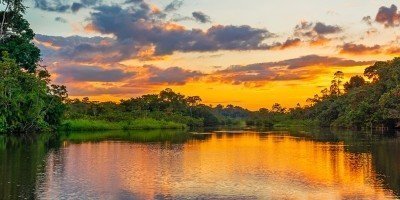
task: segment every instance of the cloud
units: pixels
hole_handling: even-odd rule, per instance
[[[314,27],[313,30],[320,35],[332,34],[341,32],[342,30],[342,28],[336,25],[327,25],[323,23],[319,22],[317,22]]]
[[[101,0],[80,0],[80,2],[73,2],[62,0],[34,0],[34,7],[45,11],[54,12],[58,12],[63,13],[71,11],[75,13],[76,12],[83,8],[98,5],[103,1]]]
[[[261,69],[266,67],[270,68],[271,67],[284,67],[288,69],[296,69],[313,66],[321,66],[332,67],[343,66],[341,67],[357,66],[373,64],[375,61],[356,61],[337,57],[321,56],[313,54],[311,55],[303,56],[296,58],[284,60],[276,62],[270,62],[253,64],[245,66],[246,67],[240,66],[234,66],[227,69],[228,71],[233,70],[240,70],[257,69]]]
[[[134,5],[124,8],[116,5],[110,6],[99,6],[90,14],[89,23],[85,30],[92,31],[112,36],[108,37],[96,37],[92,38],[75,36],[71,37],[59,37],[40,35],[36,35],[36,41],[46,58],[51,57],[56,61],[57,59],[66,60],[71,59],[81,62],[104,63],[117,62],[129,59],[145,59],[158,58],[178,52],[212,52],[222,50],[242,51],[243,50],[265,50],[270,48],[264,41],[274,35],[265,29],[255,28],[246,25],[240,26],[227,25],[229,26],[217,25],[213,26],[206,30],[196,29],[189,29],[174,23],[166,22],[160,18],[159,13],[151,9],[149,5],[139,0],[139,4],[135,1]]]
[[[317,37],[312,38],[309,42],[310,46],[323,46],[327,44],[332,40],[323,36],[319,36]]]
[[[396,6],[392,4],[390,8],[388,7],[383,6],[379,8],[379,10],[375,18],[375,21],[379,23],[384,25],[386,27],[395,27],[400,25],[400,12],[396,11],[398,10]]]
[[[67,20],[61,17],[56,17],[55,20],[56,21],[63,23],[67,23]]]
[[[351,54],[355,55],[368,54],[377,54],[381,52],[381,47],[380,45],[368,46],[362,44],[346,43],[341,46],[339,46],[340,52],[342,54]]]
[[[275,44],[271,45],[271,49],[283,50],[286,49],[294,47],[300,46],[302,42],[301,39],[297,38],[288,38],[285,42],[281,43],[277,42],[279,43],[273,43]]]
[[[357,61],[336,57],[323,56],[315,55],[306,55],[308,56],[304,56],[297,58],[285,60],[283,61],[275,62],[276,65],[287,66],[289,70],[290,69],[295,69],[307,67],[312,66],[316,66],[337,67],[342,67],[359,66],[372,64],[376,61]]]
[[[400,55],[400,47],[396,46],[391,46],[393,47],[389,47],[386,51],[386,53],[393,55]]]
[[[50,0],[52,1],[46,0],[34,0],[35,4],[35,8],[36,8],[47,11],[58,12],[66,12],[69,10],[71,6],[67,4],[65,4],[59,0]]]
[[[120,69],[105,69],[101,67],[96,66],[76,65],[67,65],[56,68],[53,72],[55,72],[58,76],[56,80],[58,82],[63,82],[63,83],[71,81],[86,82],[116,82],[124,80],[129,78],[137,74],[133,72],[125,72]]]
[[[247,65],[235,65],[223,70],[218,71],[210,76],[215,77],[211,80],[219,80],[236,84],[246,84],[254,82],[261,82],[260,84],[267,81],[296,80],[306,79],[315,77],[315,73],[324,69],[312,68],[314,66],[322,66],[326,68],[333,67],[342,67],[361,66],[373,64],[375,61],[357,61],[336,57],[311,55],[274,62],[259,63]]]
[[[126,0],[125,3],[126,4],[130,4],[133,3],[131,4],[143,3],[143,0]]]
[[[170,19],[172,22],[188,21],[191,21],[196,20],[192,17],[184,16],[176,13],[174,13]]]
[[[155,55],[166,55],[171,54],[176,51],[184,52],[203,51],[232,50],[246,50],[267,49],[267,45],[262,42],[273,35],[268,30],[253,28],[247,25],[241,26],[224,26],[220,25],[214,26],[206,31],[198,29],[187,30],[183,27],[175,24],[168,23],[158,20],[157,16],[152,11],[147,4],[142,3],[141,6],[124,9],[118,6],[103,6],[96,8],[96,11],[91,14],[91,26],[100,33],[107,34],[113,34],[116,38],[119,44],[126,44],[135,48],[142,46],[155,45]]]
[[[311,23],[313,22],[309,22],[303,21],[305,22],[302,22],[298,25],[296,25],[295,30],[295,36],[312,37],[316,37],[323,36],[331,34],[336,34],[342,32],[343,30],[340,26],[334,25],[328,25],[321,22]]]
[[[203,76],[204,74],[200,72],[196,71],[187,70],[177,67],[171,67],[166,69],[162,69],[157,67],[151,66],[146,66],[147,69],[149,74],[149,82],[152,83],[158,84],[162,83],[181,85],[186,83],[189,79],[197,78]]]
[[[41,56],[47,58],[43,61],[46,63],[68,61],[82,62],[97,63],[108,63],[120,61],[121,54],[126,50],[121,47],[117,49],[113,44],[115,43],[115,40],[111,38],[97,37],[90,37],[73,36],[67,37],[53,36],[49,36],[38,34],[35,37],[35,42],[41,51]]]
[[[83,4],[74,2],[71,6],[71,11],[74,12],[74,13],[79,11],[80,9],[85,7]]]
[[[105,85],[98,86],[90,83],[82,83],[76,84],[72,83],[68,85],[68,92],[70,96],[93,96],[106,95],[121,96],[125,96],[129,95],[129,97],[132,97],[132,95],[144,94],[148,92],[149,91],[149,87],[145,86],[129,86],[109,85],[111,86]]]
[[[164,8],[165,13],[166,12],[170,12],[178,10],[183,4],[185,2],[182,0],[175,0],[173,1]]]
[[[370,29],[366,30],[365,34],[368,36],[376,35],[378,33],[378,29],[374,28],[368,28]]]
[[[202,12],[198,11],[197,12],[193,12],[191,17],[187,16],[183,16],[179,14],[175,13],[173,15],[170,20],[170,21],[174,22],[185,21],[193,21],[201,23],[210,23],[212,22],[210,17]]]
[[[362,18],[362,21],[368,25],[371,26],[372,24],[372,20],[371,16],[366,16]]]
[[[201,23],[209,23],[211,22],[211,18],[207,15],[202,12],[198,11],[197,12],[193,12],[192,15],[195,20]]]

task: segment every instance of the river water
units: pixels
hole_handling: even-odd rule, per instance
[[[396,199],[400,198],[400,138],[396,134],[386,135],[340,131],[333,132],[320,130],[306,131],[297,130],[259,131],[242,130],[230,131],[208,131],[204,134],[194,134],[181,131],[152,131],[67,133],[54,136],[43,134],[35,138],[23,139],[0,136],[0,199]]]

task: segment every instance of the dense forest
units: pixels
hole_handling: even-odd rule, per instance
[[[377,62],[372,66],[365,69],[364,76],[352,76],[348,82],[344,83],[344,74],[340,71],[336,72],[329,87],[307,100],[308,104],[302,107],[298,104],[295,108],[286,109],[276,102],[270,109],[262,108],[257,111],[252,111],[238,106],[230,105],[225,106],[221,105],[214,106],[203,104],[201,98],[197,96],[185,96],[170,89],[166,89],[157,94],[149,94],[117,102],[102,102],[92,101],[88,98],[78,99],[69,99],[66,86],[51,84],[50,76],[45,67],[40,65],[40,51],[32,41],[35,35],[28,22],[23,17],[26,8],[20,0],[0,0],[0,4],[5,5],[5,11],[0,12],[1,19],[0,38],[0,133],[29,133],[47,130],[64,129],[77,130],[165,128],[175,128],[224,125],[241,125],[271,127],[275,126],[308,125],[361,129],[381,127],[390,128],[398,128],[400,121],[400,58],[385,62]]]
[[[39,65],[40,57],[40,50],[36,47],[32,41],[35,35],[28,22],[23,17],[26,7],[22,4],[22,0],[0,0],[0,5],[5,5],[5,10],[0,12],[0,83],[0,133],[20,133],[35,132],[54,129],[58,127],[66,106],[63,102],[67,97],[66,86],[51,85],[50,81],[50,76],[45,67]]]
[[[355,129],[380,127],[383,128],[398,128],[400,124],[400,57],[386,62],[377,62],[373,65],[365,69],[364,76],[352,76],[349,81],[342,85],[343,75],[340,71],[336,73],[331,85],[329,89],[322,90],[320,95],[316,95],[308,100],[311,105],[299,110],[300,112],[298,116],[303,119],[313,119],[321,126],[329,126],[351,128]],[[365,77],[368,81],[363,78]]]

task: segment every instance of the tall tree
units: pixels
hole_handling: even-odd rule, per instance
[[[50,75],[45,68],[39,65],[40,57],[40,50],[34,45],[33,40],[35,35],[28,22],[23,17],[26,7],[23,5],[22,0],[0,0],[0,5],[5,8],[0,13],[0,132],[15,133],[23,133],[39,131],[48,128],[54,128],[59,124],[65,108],[63,103],[67,97],[66,86],[51,85],[50,80]]]
[[[40,50],[34,45],[33,40],[35,35],[28,22],[28,21],[23,18],[22,14],[24,14],[26,7],[22,4],[22,0],[0,0],[0,4],[4,5],[5,9],[2,11],[0,11],[0,18],[1,22],[0,27],[0,52],[7,51],[11,59],[12,57],[20,67],[26,70],[31,73],[34,73],[37,67],[37,64],[40,60]],[[3,54],[0,54],[0,59],[1,59]]]
[[[331,81],[330,92],[331,95],[340,96],[341,94],[341,89],[342,81],[344,77],[344,73],[341,71],[336,71],[334,75],[334,79]]]

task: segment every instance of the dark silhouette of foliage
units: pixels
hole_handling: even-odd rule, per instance
[[[366,84],[366,82],[364,78],[361,76],[358,75],[351,77],[348,83],[347,81],[344,85],[345,92],[348,92],[353,89],[356,88],[360,87]]]
[[[341,93],[341,86],[340,82],[343,75],[336,73],[328,94],[326,89],[320,92],[323,95],[316,95],[308,100],[310,105],[303,108],[303,118],[316,120],[321,126],[330,126],[354,128],[374,128],[378,127],[395,128],[400,126],[400,76],[400,58],[396,58],[386,62],[377,62],[373,65],[365,69],[364,76],[371,81],[367,82],[362,76],[354,76],[343,86],[345,93]]]

